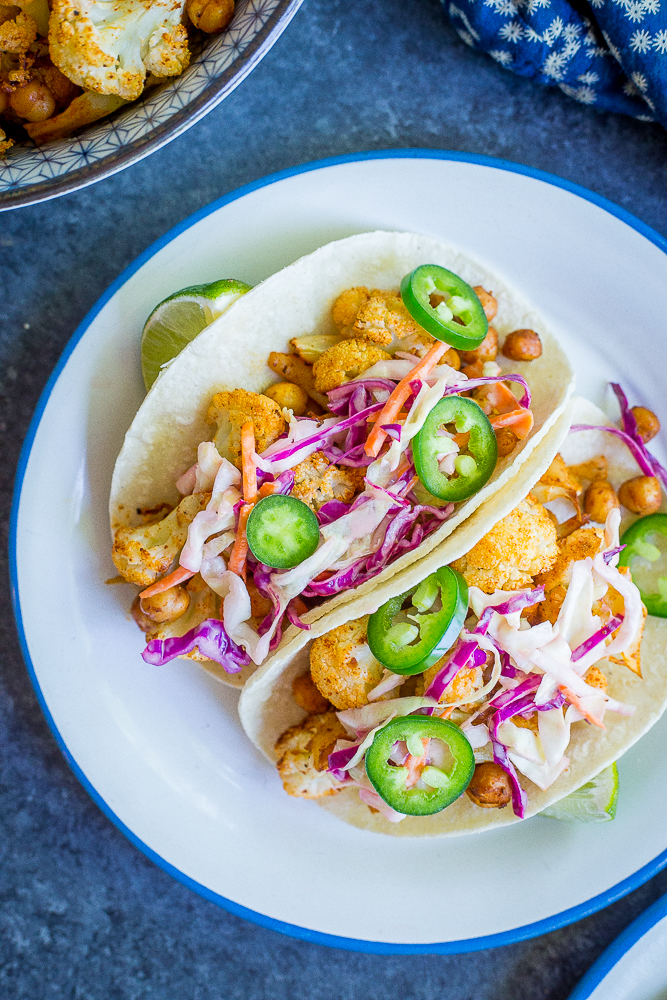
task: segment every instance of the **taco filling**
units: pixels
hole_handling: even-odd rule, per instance
[[[212,436],[199,444],[195,464],[173,472],[181,502],[138,511],[145,523],[115,528],[112,559],[124,579],[143,588],[133,604],[133,616],[148,638],[143,659],[157,665],[178,657],[215,661],[230,675],[251,663],[260,664],[279,645],[285,623],[308,630],[301,617],[329,597],[349,591],[374,578],[403,554],[414,550],[449,518],[461,502],[478,493],[494,474],[498,458],[507,456],[532,430],[531,391],[523,375],[511,372],[512,362],[537,358],[542,350],[537,332],[516,330],[507,336],[505,372],[497,362],[498,335],[490,323],[498,308],[492,293],[480,287],[474,289],[445,269],[431,264],[410,287],[419,291],[419,316],[428,318],[431,334],[418,323],[398,291],[349,287],[335,300],[331,314],[337,333],[298,336],[291,340],[292,353],[270,352],[266,365],[284,381],[270,383],[263,394],[239,388],[214,393],[207,412]],[[467,349],[456,351],[445,340],[454,338]]]
[[[390,600],[372,614],[353,619],[312,641],[309,671],[293,680],[293,698],[308,717],[279,736],[275,749],[278,770],[288,795],[310,798],[328,797],[344,789],[357,789],[361,801],[394,824],[410,816],[427,816],[445,809],[463,794],[479,809],[501,809],[509,805],[518,819],[525,815],[528,788],[550,789],[571,766],[568,748],[578,727],[604,731],[606,713],[632,717],[636,706],[614,699],[607,690],[609,663],[621,665],[641,679],[640,647],[647,611],[628,567],[619,565],[621,506],[625,483],[616,490],[607,478],[607,460],[602,454],[570,467],[559,454],[529,495],[461,557]],[[645,463],[656,461],[643,449]]]

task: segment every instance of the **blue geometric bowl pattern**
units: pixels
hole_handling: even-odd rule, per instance
[[[36,147],[27,141],[12,148],[0,163],[0,211],[44,200],[78,189],[116,172],[156,150],[187,129],[227,96],[244,78],[274,43],[304,0],[237,0],[236,10],[229,28],[220,36],[207,36],[193,52],[191,64],[181,76],[149,91],[141,98],[75,137]]]

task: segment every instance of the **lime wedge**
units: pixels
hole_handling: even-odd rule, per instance
[[[604,822],[614,819],[617,805],[619,785],[617,765],[613,763],[594,778],[566,797],[542,811],[540,815],[559,820],[587,822]]]
[[[143,377],[147,391],[151,388],[162,368],[174,359],[184,347],[224,312],[240,297],[251,289],[250,285],[235,279],[223,279],[209,284],[190,286],[175,293],[159,304],[150,315],[143,329],[141,344],[141,363]]]

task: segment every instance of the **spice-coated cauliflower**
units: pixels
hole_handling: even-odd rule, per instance
[[[115,532],[112,553],[113,562],[121,575],[129,582],[144,587],[149,586],[168,571],[187,538],[188,527],[197,513],[205,508],[212,495],[207,492],[186,496],[173,511],[161,520],[135,527],[120,527]]]
[[[26,53],[36,39],[38,34],[37,25],[34,19],[24,12],[19,10],[15,17],[4,18],[2,10],[13,12],[16,8],[5,5],[0,5],[0,51],[15,54],[21,54]]]
[[[339,781],[326,770],[329,756],[339,738],[347,738],[347,733],[334,712],[326,712],[318,715],[310,715],[299,725],[290,727],[277,741],[275,748],[278,759],[277,765],[285,790],[289,795],[306,798],[314,798],[334,794],[340,786]]]
[[[345,623],[313,641],[310,653],[311,676],[320,693],[339,710],[359,707],[368,703],[368,694],[381,680],[384,669],[372,654],[367,642],[367,632],[368,616]]]
[[[187,33],[182,21],[185,0],[53,0],[49,29],[50,56],[53,62],[68,78],[78,85],[101,94],[115,94],[130,101],[142,94],[147,72],[159,77],[176,76],[183,72],[190,61]]]
[[[312,369],[315,380],[315,387],[318,392],[325,393],[356,378],[379,361],[388,359],[390,355],[376,345],[364,340],[352,339],[341,341],[325,351],[314,364]]]
[[[292,495],[307,504],[316,513],[324,503],[334,499],[347,503],[351,502],[357,493],[363,491],[363,478],[366,470],[339,466],[329,462],[322,452],[317,452],[294,467],[295,481]]]
[[[495,525],[465,556],[455,561],[452,566],[463,575],[470,586],[476,586],[489,595],[497,590],[517,590],[531,585],[534,575],[550,570],[558,556],[558,551],[556,530],[547,512],[530,494],[509,514]]]
[[[244,422],[253,421],[257,453],[261,453],[283,433],[286,426],[282,411],[276,402],[267,396],[242,389],[218,392],[213,398],[207,417],[208,422],[218,424],[218,429],[215,441],[218,450],[223,456],[226,452],[239,469],[241,462],[241,429]]]

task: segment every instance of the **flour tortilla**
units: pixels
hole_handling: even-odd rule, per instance
[[[288,351],[291,338],[306,334],[335,332],[330,307],[341,292],[356,285],[385,289],[397,289],[403,276],[422,263],[444,264],[471,284],[491,290],[498,301],[498,321],[493,320],[501,338],[516,328],[537,329],[543,343],[543,356],[530,363],[512,362],[498,355],[503,371],[521,373],[531,384],[535,425],[527,439],[519,443],[510,456],[499,460],[493,477],[479,493],[460,504],[454,514],[413,551],[404,554],[373,579],[354,590],[331,597],[303,617],[311,624],[352,600],[374,593],[377,587],[434,549],[494,493],[504,490],[544,440],[564,410],[573,390],[573,373],[569,361],[543,320],[521,296],[481,263],[460,250],[424,236],[410,233],[377,231],[354,236],[327,245],[273,275],[237,301],[232,307],[193,341],[158,378],[132,422],[114,470],[110,499],[111,529],[139,523],[138,509],[151,508],[165,502],[176,504],[180,498],[174,485],[177,478],[195,462],[198,443],[213,438],[213,428],[205,420],[213,395],[220,390],[239,388],[262,393],[276,379],[266,362],[270,351]],[[213,673],[237,687],[247,674],[228,677],[211,663]],[[283,646],[295,636],[293,626],[284,635]]]
[[[544,451],[536,450],[509,488],[487,501],[460,528],[427,557],[391,579],[376,593],[350,603],[316,624],[311,632],[301,634],[254,674],[240,697],[239,712],[245,732],[275,767],[275,741],[290,726],[299,723],[307,714],[297,706],[292,697],[292,679],[309,671],[309,650],[314,639],[349,620],[371,613],[390,598],[410,589],[440,566],[447,565],[466,553],[490,528],[512,510],[547,469],[556,451],[560,451],[568,464],[578,464],[602,453],[608,458],[610,480],[616,488],[628,478],[641,473],[627,448],[611,435],[598,431],[581,432],[564,437],[571,422],[609,425],[609,418],[586,399],[576,399],[545,441]],[[608,692],[612,697],[637,707],[634,716],[627,717],[608,712],[605,716],[606,731],[583,723],[574,725],[567,754],[571,761],[570,768],[545,792],[520,774],[519,778],[529,797],[525,815],[527,819],[580,787],[620,757],[657,722],[667,706],[667,619],[648,617],[641,647],[642,679],[623,666],[604,661],[601,666],[608,679]],[[465,794],[442,812],[426,818],[409,817],[394,825],[362,803],[355,788],[316,800],[318,805],[345,822],[370,831],[400,837],[464,835],[519,822],[510,807],[500,810],[479,808]],[[631,514],[624,519],[626,527],[633,518]]]

